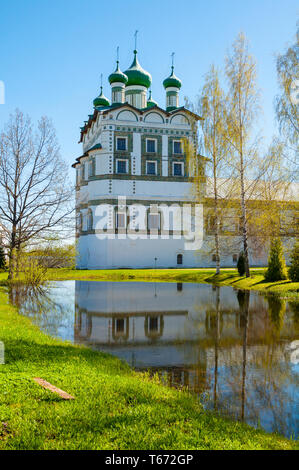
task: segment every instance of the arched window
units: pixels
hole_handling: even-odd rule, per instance
[[[178,254],[177,257],[177,264],[181,264],[179,265],[183,264],[183,255],[182,254]]]

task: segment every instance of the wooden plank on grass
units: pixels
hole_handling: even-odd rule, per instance
[[[41,378],[37,377],[36,377],[32,379],[34,380],[34,381],[46,389],[47,389],[57,394],[62,398],[66,400],[70,400],[75,399],[75,398],[66,392],[60,389]]]

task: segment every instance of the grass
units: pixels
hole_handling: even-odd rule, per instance
[[[264,276],[265,268],[252,268],[250,278],[240,277],[236,269],[228,268],[222,270],[220,275],[215,275],[215,269],[211,268],[209,269],[141,269],[131,270],[127,269],[111,270],[81,270],[59,269],[49,270],[49,279],[56,280],[64,280],[68,279],[77,280],[85,280],[140,281],[185,282],[210,283],[220,285],[227,285],[242,289],[249,289],[262,291],[265,293],[272,293],[279,294],[285,297],[290,297],[299,299],[299,282],[293,282],[289,280],[270,283],[265,281]]]
[[[112,356],[51,338],[43,333],[26,318],[19,315],[9,303],[3,287],[0,291],[0,340],[4,342],[6,364],[0,366],[0,449],[137,449],[159,450],[166,449],[294,449],[299,447],[295,441],[254,429],[244,424],[224,419],[204,410],[196,398],[184,391],[170,389],[145,375],[132,371],[129,366]],[[75,400],[65,401],[35,383],[32,377],[41,377],[74,396]]]
[[[215,275],[215,268],[181,269],[124,269],[102,270],[78,270],[62,268],[58,269],[48,269],[48,280],[79,280],[102,281],[132,281],[136,282],[140,281],[161,282],[184,282],[205,283],[230,286],[242,289],[258,290],[265,293],[278,294],[286,298],[299,299],[299,282],[293,282],[289,280],[273,282],[266,282],[264,276],[265,268],[252,268],[250,279],[244,276],[240,276],[235,268],[223,268],[220,275]],[[0,285],[6,285],[7,277],[7,272],[0,272]]]

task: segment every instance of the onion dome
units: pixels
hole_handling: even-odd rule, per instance
[[[110,74],[108,78],[110,85],[117,82],[126,84],[128,81],[128,77],[122,72],[121,71],[119,67],[119,62],[117,59],[117,64],[116,68],[114,72]]]
[[[110,102],[109,102],[108,98],[107,98],[103,95],[102,86],[101,87],[100,95],[93,100],[93,103],[94,107],[103,107],[110,106]]]
[[[152,93],[150,89],[149,99],[148,97],[147,104],[147,108],[151,107],[158,106],[158,103],[152,99],[151,94],[152,96]]]
[[[169,87],[175,87],[180,89],[182,85],[182,84],[181,80],[174,75],[174,66],[172,66],[171,69],[171,75],[163,81],[163,85],[165,89]]]
[[[135,48],[134,53],[134,59],[132,64],[130,68],[124,72],[128,79],[126,86],[136,85],[141,86],[148,88],[150,87],[152,78],[150,74],[141,67],[138,61],[137,56],[137,51]]]

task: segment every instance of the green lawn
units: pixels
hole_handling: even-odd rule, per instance
[[[255,268],[251,269],[251,277],[247,279],[246,277],[240,277],[236,269],[228,268],[222,270],[220,275],[215,276],[215,269],[165,269],[111,270],[80,270],[58,269],[49,270],[49,279],[58,280],[72,279],[77,280],[92,280],[133,281],[151,281],[174,282],[185,282],[216,283],[219,285],[229,285],[243,289],[252,289],[262,291],[266,293],[276,293],[290,297],[299,298],[299,283],[292,282],[288,280],[271,283],[265,281],[263,274],[266,268]]]
[[[2,287],[0,293],[0,340],[4,342],[6,364],[0,366],[0,449],[206,449],[290,449],[299,448],[297,443],[275,435],[256,430],[246,425],[223,419],[204,411],[196,399],[186,392],[176,391],[131,370],[128,366],[112,356],[51,338],[43,333],[26,318],[21,316],[8,303],[7,296]],[[33,381],[33,377],[41,377],[74,396],[74,401],[64,401],[53,393],[42,388]]]
[[[293,298],[299,299],[299,283],[288,280],[271,283],[265,281],[263,274],[266,268],[252,268],[250,279],[244,276],[240,276],[235,268],[223,268],[220,275],[215,275],[215,268],[201,269],[138,269],[134,270],[128,269],[102,270],[81,270],[63,269],[48,269],[48,280],[80,280],[103,281],[124,281],[177,282],[191,282],[206,283],[231,286],[242,289],[250,289],[262,291],[265,293],[274,293]],[[5,284],[7,279],[7,273],[0,272],[0,283]]]

